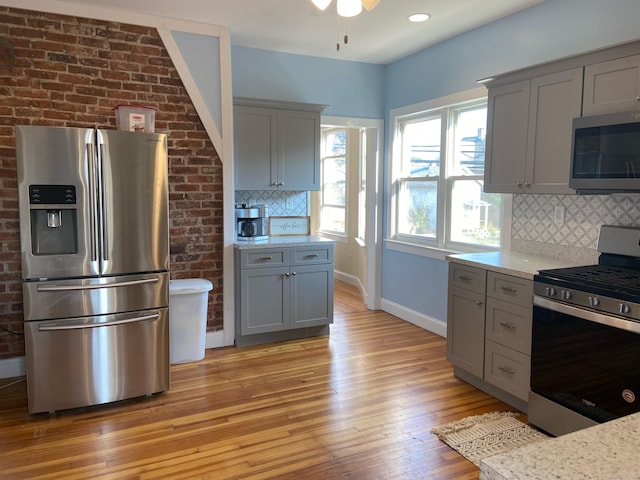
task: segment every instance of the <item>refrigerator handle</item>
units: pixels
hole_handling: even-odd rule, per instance
[[[39,326],[39,331],[54,331],[78,329],[96,328],[110,326],[115,326],[125,324],[157,319],[159,316],[158,312],[153,314],[140,316],[107,322],[102,322],[83,324],[85,323],[69,324],[58,324],[54,323],[50,324],[44,324]]]
[[[37,290],[39,292],[71,291],[76,290],[89,290],[120,287],[152,283],[156,283],[160,280],[157,276],[150,278],[146,278],[122,282],[107,284],[96,284],[74,285],[38,285]]]
[[[105,160],[104,151],[104,145],[101,141],[99,144],[100,151],[99,172],[100,185],[99,192],[99,206],[102,220],[100,225],[102,248],[102,260],[109,260],[109,246],[108,242],[109,234],[108,228],[109,222],[107,219],[106,203],[105,199],[106,189],[104,171],[103,165]]]
[[[89,193],[88,197],[89,201],[89,212],[90,252],[90,257],[91,261],[98,261],[98,226],[96,198],[96,191],[95,187],[96,183],[96,169],[95,165],[96,161],[94,149],[94,145],[91,143],[87,143],[86,146],[89,169],[89,183],[88,187]]]

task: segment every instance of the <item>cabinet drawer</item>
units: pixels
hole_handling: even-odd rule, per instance
[[[449,285],[458,287],[478,293],[484,294],[486,290],[486,271],[483,269],[461,265],[456,263],[449,263]]]
[[[241,269],[250,268],[261,268],[267,266],[288,266],[289,262],[289,251],[285,247],[280,249],[254,249],[242,250],[240,256],[241,261],[240,266]]]
[[[530,384],[530,374],[531,366],[530,357],[519,352],[487,340],[485,346],[485,366],[484,377],[485,381],[523,400],[527,401]]]
[[[533,282],[530,280],[494,272],[488,272],[487,279],[487,296],[525,306],[532,306],[533,292]]]
[[[304,265],[324,263],[333,263],[334,260],[333,255],[333,246],[315,246],[311,247],[297,247],[292,249],[292,253],[290,261],[290,265]]]
[[[532,319],[532,307],[526,307],[517,305],[488,297],[486,307],[486,338],[492,341],[506,346],[526,355],[530,355],[531,345]]]

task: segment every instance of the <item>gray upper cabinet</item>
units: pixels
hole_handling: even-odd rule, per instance
[[[585,66],[583,116],[636,110],[640,108],[640,54]]]
[[[489,88],[488,97],[488,113],[485,182],[484,188],[486,192],[512,193],[551,193],[558,194],[575,193],[568,187],[570,164],[572,119],[581,115],[583,68],[576,68]]]
[[[320,107],[314,105],[316,111],[294,110],[247,105],[235,105],[234,110],[234,135],[235,187],[239,190],[293,190],[297,191],[320,190]]]

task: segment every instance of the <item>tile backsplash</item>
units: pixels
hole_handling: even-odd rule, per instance
[[[309,194],[305,191],[251,191],[237,190],[235,193],[235,204],[244,203],[248,205],[261,204],[266,204],[269,208],[269,216],[304,216],[309,215]]]
[[[512,245],[513,250],[524,250],[530,242],[547,246],[552,249],[560,250],[564,247],[595,250],[601,224],[632,226],[640,226],[640,194],[588,195],[552,195],[518,194],[513,196]],[[556,207],[564,207],[564,221],[554,222]]]

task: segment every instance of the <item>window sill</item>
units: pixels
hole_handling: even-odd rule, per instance
[[[320,230],[317,234],[320,236],[342,243],[348,243],[348,238],[345,236]]]
[[[434,247],[390,239],[385,239],[385,245],[387,249],[434,259],[445,261],[447,255],[455,254],[460,252],[449,250],[441,249]]]
[[[499,250],[499,248],[477,249],[461,249],[457,250],[451,249],[444,249],[426,245],[418,244],[392,239],[385,239],[385,245],[388,249],[401,252],[434,259],[445,261],[447,256],[450,255],[466,253],[475,253]]]

